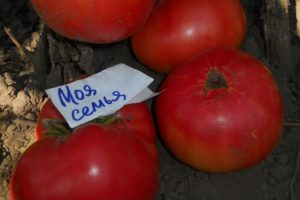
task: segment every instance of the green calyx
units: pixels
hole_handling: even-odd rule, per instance
[[[44,135],[49,136],[57,136],[57,137],[61,136],[65,136],[69,134],[72,130],[69,126],[65,120],[57,119],[46,119],[46,118],[42,120],[42,125],[45,130]]]
[[[61,119],[50,119],[46,118],[42,120],[42,125],[45,130],[44,135],[49,136],[53,136],[60,137],[65,136],[71,133],[73,129],[69,126],[65,120]],[[114,123],[120,119],[116,113],[112,114],[107,116],[99,117],[93,120],[83,124],[81,126],[92,123],[102,125],[110,125]]]
[[[210,70],[207,76],[207,79],[205,85],[205,90],[209,90],[225,88],[225,89],[229,88],[228,84],[225,78],[221,73],[214,69]]]

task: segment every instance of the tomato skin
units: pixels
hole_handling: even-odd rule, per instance
[[[43,126],[43,122],[42,124],[43,119],[53,119],[64,120],[64,118],[56,108],[50,99],[48,99],[44,104],[40,112],[38,117],[38,121],[36,127],[35,136],[36,140],[40,140],[44,135],[44,133],[47,129]]]
[[[146,24],[136,33],[132,37],[132,47],[133,51],[139,60],[155,71],[161,73],[168,73],[177,65],[186,59],[196,54],[202,53],[213,48],[226,47],[238,48],[242,42],[245,36],[246,26],[246,20],[243,8],[239,0],[216,0],[212,1],[204,0],[166,0],[160,2],[153,11]]]
[[[155,198],[155,194],[158,182],[158,157],[155,146],[142,142],[140,138],[122,128],[116,128],[112,126],[106,126],[94,124],[89,124],[76,129],[73,133],[64,138],[46,137],[33,144],[22,156],[13,174],[10,185],[11,200],[19,199],[26,200],[64,200],[69,199],[80,200],[93,199],[116,200],[151,200]]]
[[[152,116],[148,107],[146,103],[142,102],[143,103],[132,104],[126,105],[118,111],[117,111],[116,115],[121,120],[114,122],[113,126],[119,126],[128,129],[128,131],[132,132],[138,135],[144,139],[151,143],[155,143],[156,139],[156,131],[153,122]],[[44,104],[39,114],[38,120],[36,128],[36,140],[40,140],[44,136],[44,132],[49,130],[43,126],[43,119],[55,119],[64,120],[63,116],[59,112],[50,99],[48,99]]]
[[[155,199],[158,183],[159,166],[158,155],[155,145],[156,139],[156,132],[151,114],[146,102],[126,105],[115,113],[115,121],[105,124],[98,124],[91,122],[74,129],[71,133],[64,137],[45,136],[45,132],[49,130],[43,126],[43,119],[65,120],[62,116],[49,98],[43,106],[40,112],[36,129],[36,142],[25,151],[17,165],[11,178],[9,188],[11,200],[42,200],[52,199],[59,200],[72,199],[76,200],[87,199],[122,200],[151,200]],[[83,75],[79,78],[84,78],[88,75]]]
[[[140,28],[145,23],[153,9],[156,0],[89,0],[85,1],[79,0],[31,0],[31,3],[34,9],[37,13],[48,26],[58,33],[68,38],[85,42],[98,43],[109,43],[118,41],[127,38]]]
[[[226,49],[221,49],[208,52],[200,56],[197,56],[174,69],[163,82],[161,86],[162,93],[156,99],[156,118],[162,139],[170,151],[182,162],[194,168],[211,172],[226,172],[243,169],[254,165],[265,158],[273,149],[279,140],[283,126],[283,112],[281,96],[271,74],[265,65],[250,55],[236,50]],[[227,81],[228,87],[207,89],[207,83],[208,75],[211,70],[217,71]],[[216,83],[221,80],[215,79]]]

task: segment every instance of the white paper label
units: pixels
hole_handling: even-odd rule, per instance
[[[152,92],[148,87],[153,80],[154,79],[139,71],[124,64],[119,64],[106,69],[85,79],[75,81],[71,83],[46,90],[47,95],[49,96],[53,103],[63,116],[71,128],[72,128],[92,120],[98,117],[109,115],[115,112],[127,104],[134,103],[138,103],[146,100],[158,94]]]

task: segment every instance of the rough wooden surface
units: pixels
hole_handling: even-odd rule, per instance
[[[297,26],[296,24],[297,30],[297,36],[300,37],[300,0],[296,0],[295,5],[296,14],[296,18],[297,22],[296,21]]]
[[[265,0],[264,4],[265,7],[262,14],[264,22],[264,32],[265,40],[267,55],[270,59],[272,63],[278,67],[291,65],[290,60],[292,51],[291,47],[290,32],[290,28],[288,8],[288,0]]]

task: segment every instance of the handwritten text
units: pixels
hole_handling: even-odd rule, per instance
[[[84,85],[82,89],[76,89],[72,91],[68,85],[66,85],[63,89],[62,87],[57,90],[58,94],[58,98],[60,103],[63,107],[67,107],[67,105],[71,104],[76,105],[80,105],[80,102],[84,100],[89,97],[96,98],[89,104],[91,105],[77,106],[80,108],[76,108],[72,109],[71,114],[73,120],[75,121],[79,121],[83,119],[85,117],[93,115],[99,109],[103,108],[112,104],[115,102],[120,101],[125,101],[126,99],[126,95],[117,90],[112,92],[110,96],[102,96],[101,98],[97,98],[93,97],[99,94],[97,90],[88,85]]]

